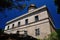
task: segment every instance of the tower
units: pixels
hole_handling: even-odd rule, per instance
[[[30,4],[30,6],[28,8],[28,12],[30,12],[36,9],[37,8],[35,4]]]

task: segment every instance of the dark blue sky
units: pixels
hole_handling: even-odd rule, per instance
[[[21,10],[17,9],[14,8],[10,10],[6,9],[5,10],[4,12],[0,12],[0,27],[1,29],[5,28],[5,23],[10,20],[14,18],[24,14],[27,13],[29,5],[32,3],[34,3],[38,8],[43,5],[46,5],[50,13],[50,14],[52,17],[54,21],[55,26],[56,28],[60,28],[60,14],[57,13],[56,7],[53,1],[55,0],[31,0],[29,1],[21,2],[17,2],[21,4],[26,4],[27,5],[25,9]],[[5,16],[6,14],[7,16],[8,17]],[[16,2],[15,4],[17,4]]]

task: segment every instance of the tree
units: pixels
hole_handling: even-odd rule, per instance
[[[0,35],[4,33],[4,30],[2,29],[0,29]]]
[[[3,9],[8,8],[12,7],[12,2],[14,1],[10,0],[0,0],[0,11],[5,10]]]
[[[55,0],[55,3],[57,7],[57,12],[60,13],[60,0]]]
[[[20,9],[18,8],[22,9],[26,7],[26,4],[22,4],[24,5],[20,4],[19,5],[17,1],[14,2],[13,0],[0,0],[0,11],[2,11],[6,8],[10,9],[11,8],[15,8]],[[18,5],[13,4],[15,3]],[[17,2],[17,3],[16,3],[16,2]]]
[[[7,8],[9,11],[10,9],[15,8],[19,10],[23,10],[26,7],[26,4],[25,3],[24,4],[19,4],[18,2],[20,2],[20,1],[13,1],[13,0],[0,0],[0,12],[4,12],[6,8]],[[4,17],[4,16],[7,17],[7,15],[6,14],[2,13]],[[17,3],[15,4],[15,3]],[[18,4],[16,5],[16,4]]]
[[[58,34],[56,32],[52,32],[49,36],[48,34],[48,38],[43,39],[45,40],[58,40]]]

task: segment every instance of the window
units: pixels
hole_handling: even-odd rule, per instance
[[[24,35],[26,36],[27,35],[27,31],[24,31]]]
[[[36,36],[40,35],[40,32],[39,28],[34,30],[36,31],[35,32]]]
[[[12,28],[14,28],[14,24],[12,24]]]
[[[20,27],[20,22],[18,22],[18,27]]]
[[[28,23],[28,19],[26,19],[25,22],[26,26]]]
[[[9,25],[7,29],[8,31],[9,29]]]
[[[38,16],[35,16],[35,21],[38,21],[39,20]]]
[[[19,34],[19,31],[17,31],[16,34]]]

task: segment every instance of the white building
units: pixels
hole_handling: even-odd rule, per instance
[[[38,8],[33,4],[31,4],[28,9],[28,13],[25,14],[21,16],[17,17],[16,18],[11,20],[6,23],[5,31],[3,32],[10,34],[10,33],[14,33],[19,32],[19,34],[27,34],[33,37],[42,39],[49,35],[50,34],[52,34],[50,33],[54,31],[54,27],[55,27],[51,18],[50,14],[47,9],[46,5],[41,6],[43,7]]]

